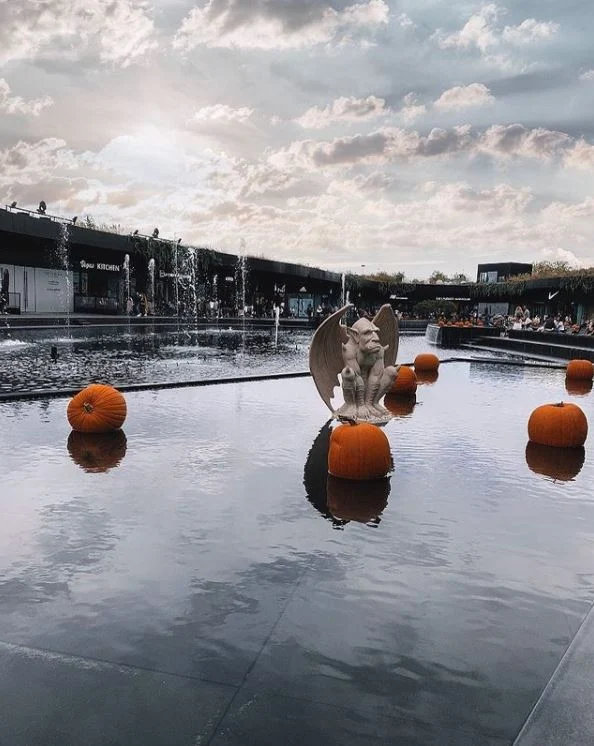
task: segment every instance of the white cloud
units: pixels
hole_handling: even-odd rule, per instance
[[[426,113],[427,109],[425,105],[419,102],[418,98],[414,92],[409,92],[403,99],[403,106],[398,113],[401,118],[406,124],[410,124],[419,117],[424,115]]]
[[[589,144],[584,140],[580,138],[571,148],[566,151],[564,159],[564,164],[568,167],[580,170],[590,170],[594,169],[594,145]]]
[[[494,125],[488,128],[479,138],[476,145],[478,151],[498,158],[520,157],[544,161],[549,161],[571,144],[572,138],[565,133],[557,131],[540,128],[529,129],[520,124],[511,124],[509,125]]]
[[[476,50],[488,61],[500,67],[507,67],[513,64],[512,54],[514,49],[549,40],[555,35],[559,27],[556,23],[528,18],[517,25],[501,27],[498,22],[500,17],[506,13],[506,9],[494,3],[490,3],[483,6],[478,12],[471,16],[461,29],[450,34],[440,29],[432,36],[442,49],[467,50]]]
[[[189,124],[198,124],[210,122],[219,123],[229,123],[234,122],[245,123],[252,115],[254,110],[246,107],[234,108],[225,104],[218,104],[199,108],[188,121]]]
[[[503,29],[502,36],[503,41],[514,45],[519,46],[541,41],[546,41],[552,38],[559,28],[558,24],[551,22],[539,22],[532,18],[524,20],[521,24],[514,26],[507,26]]]
[[[0,78],[0,111],[4,111],[10,114],[21,114],[36,117],[46,108],[53,105],[54,101],[51,97],[46,95],[36,99],[26,100],[19,96],[15,96],[11,95],[11,88],[5,79]]]
[[[500,160],[519,158],[548,162],[557,156],[564,154],[573,141],[566,133],[540,128],[529,129],[520,124],[494,125],[481,132],[472,132],[470,125],[460,125],[448,130],[434,127],[427,135],[421,135],[418,131],[392,127],[383,127],[367,134],[360,134],[323,141],[306,140],[293,142],[287,147],[268,154],[268,160],[278,168],[298,168],[306,170],[314,170],[321,167],[351,167],[360,163],[385,163],[423,159],[437,159],[463,154],[469,157],[481,154]],[[593,151],[594,146],[586,146]]]
[[[324,1],[305,3],[301,0],[287,0],[281,3],[271,3],[264,0],[208,0],[203,6],[193,8],[183,21],[173,40],[174,47],[185,52],[199,46],[270,50],[275,49],[296,49],[333,42],[358,31],[371,29],[388,24],[389,8],[385,0],[370,0],[349,6],[340,11]]]
[[[448,34],[440,30],[436,32],[435,37],[440,47],[444,49],[451,48],[458,48],[465,49],[475,47],[484,53],[498,44],[498,36],[494,25],[501,11],[495,4],[489,4],[482,7],[478,13],[470,17],[464,26],[459,31]]]
[[[330,194],[343,194],[352,195],[381,192],[391,187],[394,183],[394,179],[383,172],[375,171],[366,175],[360,174],[351,179],[334,180],[329,183],[326,191]]]
[[[580,259],[573,251],[564,249],[559,247],[554,248],[547,248],[540,250],[537,259],[534,261],[550,261],[555,262],[559,261],[566,262],[571,266],[577,269],[583,267],[593,266],[594,262],[592,259]]]
[[[463,86],[456,86],[445,91],[441,95],[434,103],[435,108],[445,110],[459,110],[464,108],[488,105],[493,103],[495,100],[488,87],[483,84],[477,83],[473,83]]]
[[[580,74],[579,79],[585,81],[590,81],[594,80],[594,69],[590,69],[585,71]]]
[[[416,28],[416,25],[406,13],[402,13],[398,16],[397,21],[401,28],[406,29],[412,29]]]
[[[385,107],[385,100],[374,96],[369,96],[365,98],[347,97],[340,97],[324,108],[312,107],[301,116],[295,120],[301,127],[308,129],[321,129],[338,122],[353,122],[372,119],[390,112]]]
[[[153,21],[149,14],[149,5],[141,0],[25,0],[21,2],[0,2],[0,65],[16,60],[82,60],[89,57],[98,59],[101,63],[117,67],[126,67],[144,56],[156,46]]]

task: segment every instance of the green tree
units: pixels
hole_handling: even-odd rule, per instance
[[[456,311],[456,305],[453,301],[447,300],[424,300],[416,304],[413,308],[415,314],[423,317],[427,317],[432,314],[436,316],[442,314],[449,316]]]
[[[436,270],[432,272],[429,278],[429,284],[435,284],[439,282],[448,282],[449,280],[448,276],[440,271]]]
[[[405,275],[404,272],[389,273],[384,271],[382,271],[367,275],[363,276],[367,279],[388,284],[400,284],[404,282]]]
[[[452,283],[461,284],[471,282],[470,278],[468,278],[468,276],[463,273],[456,273],[452,275],[450,279]]]

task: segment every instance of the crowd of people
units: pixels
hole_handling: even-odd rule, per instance
[[[538,313],[531,315],[529,308],[525,306],[518,305],[515,310],[513,316],[508,318],[506,326],[508,329],[519,330],[525,330],[538,332],[559,333],[584,334],[589,336],[594,335],[594,318],[580,323],[572,319],[571,315],[554,314],[539,316]]]

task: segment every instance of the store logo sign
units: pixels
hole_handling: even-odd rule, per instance
[[[121,271],[119,265],[102,263],[95,263],[89,262],[84,259],[80,261],[80,265],[81,269],[86,270],[95,270],[117,272]]]

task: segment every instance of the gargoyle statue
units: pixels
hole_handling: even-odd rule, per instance
[[[372,321],[361,317],[350,328],[339,323],[351,304],[348,304],[327,318],[317,329],[312,340],[309,358],[311,374],[322,399],[336,418],[377,423],[387,422],[392,416],[380,403],[380,399],[390,390],[400,366],[395,365],[398,347],[398,323],[391,306],[387,304],[380,309]],[[341,376],[344,404],[335,411],[331,403],[335,387],[340,385],[338,377],[339,372]],[[381,340],[387,343],[382,345]]]

